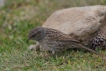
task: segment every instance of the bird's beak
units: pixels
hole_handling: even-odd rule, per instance
[[[27,42],[31,39],[29,38],[25,41]]]

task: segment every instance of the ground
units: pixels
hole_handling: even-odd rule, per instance
[[[47,58],[43,57],[44,53],[45,52],[40,51],[36,52],[37,51],[29,51],[27,47],[32,44],[36,44],[37,43],[33,41],[27,42],[26,41],[28,37],[27,37],[29,30],[37,26],[41,26],[50,15],[57,10],[63,9],[65,8],[81,6],[96,5],[105,5],[106,3],[106,1],[104,0],[16,0],[7,0],[5,4],[5,6],[0,8],[0,71],[106,71],[106,61],[104,60],[100,57],[90,52],[89,52],[82,50],[74,50],[72,49],[65,51],[61,54],[56,54]],[[98,52],[99,52],[106,55],[106,50],[98,50]]]

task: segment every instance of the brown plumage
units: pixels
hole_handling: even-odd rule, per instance
[[[51,51],[53,55],[55,52],[62,51],[63,51],[69,48],[72,48],[72,46],[75,47],[82,48],[94,53],[98,55],[103,55],[95,51],[80,44],[81,43],[68,35],[65,34],[60,31],[53,29],[49,28],[37,27],[33,29],[29,32],[28,38],[29,36],[28,40],[35,40],[40,43],[41,46],[42,44],[42,48],[48,51]]]

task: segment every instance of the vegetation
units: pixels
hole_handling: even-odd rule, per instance
[[[57,54],[53,56],[46,58],[43,57],[43,52],[41,51],[38,52],[34,51],[29,51],[27,48],[28,46],[32,44],[36,44],[36,42],[30,41],[31,42],[26,42],[27,37],[29,30],[37,26],[38,26],[42,25],[49,16],[50,15],[57,10],[72,7],[82,6],[95,5],[104,5],[106,4],[106,0],[7,0],[4,7],[0,8],[0,71],[105,71],[106,69],[106,62],[96,55],[89,52],[85,52],[84,50],[75,50],[71,49],[66,51],[61,54]],[[100,52],[104,54],[106,54],[106,50],[98,50],[98,52]],[[63,61],[66,60],[66,62]]]

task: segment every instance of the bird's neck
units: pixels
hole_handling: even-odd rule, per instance
[[[38,38],[38,41],[41,41],[46,35],[46,30],[44,29],[42,29],[40,36],[40,38]]]

